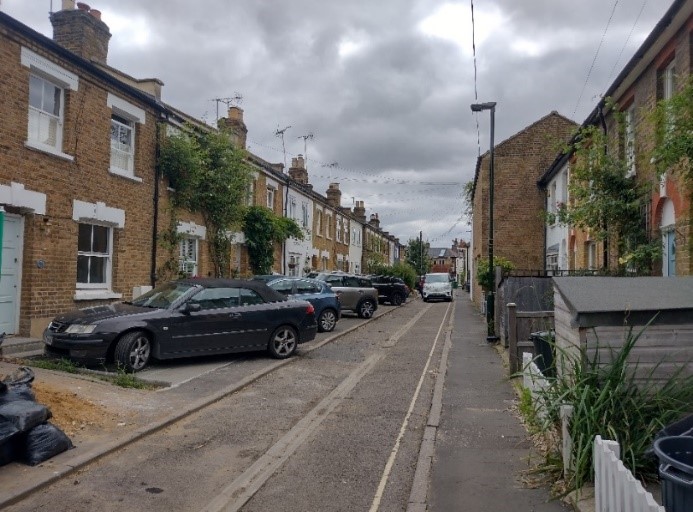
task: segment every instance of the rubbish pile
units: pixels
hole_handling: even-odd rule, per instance
[[[48,422],[52,414],[47,407],[36,402],[36,398],[31,386],[34,379],[34,372],[28,367],[19,367],[17,370],[0,381],[0,466],[16,461],[35,466],[73,447],[71,440],[62,430]]]

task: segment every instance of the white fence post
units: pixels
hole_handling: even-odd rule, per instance
[[[560,406],[560,416],[562,427],[562,431],[561,435],[562,439],[562,455],[564,471],[564,478],[567,478],[569,473],[572,468],[572,438],[569,429],[569,423],[574,409],[572,405],[565,404]]]

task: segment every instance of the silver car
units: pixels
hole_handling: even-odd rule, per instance
[[[439,299],[447,301],[453,301],[453,290],[452,283],[448,274],[446,273],[430,273],[425,275],[422,291],[422,296],[424,303],[432,299]]]
[[[342,311],[351,311],[357,314],[361,318],[368,318],[372,317],[378,306],[378,292],[369,279],[365,277],[341,272],[322,272],[317,274],[314,278],[318,280],[326,282],[332,288],[339,298],[341,303]]]

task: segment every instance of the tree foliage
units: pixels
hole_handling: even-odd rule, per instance
[[[406,261],[418,274],[425,274],[430,270],[431,266],[428,256],[428,251],[431,245],[427,242],[423,242],[418,239],[410,239],[408,242]]]
[[[270,274],[274,261],[274,244],[285,240],[291,237],[303,240],[303,229],[292,219],[278,216],[266,207],[260,206],[253,206],[248,208],[243,225],[249,256],[251,270],[255,274]]]
[[[476,275],[477,282],[485,292],[491,290],[495,277],[495,273],[494,269],[497,267],[501,267],[504,273],[514,269],[515,265],[509,260],[503,257],[493,255],[493,269],[489,269],[489,262],[488,258],[477,260]]]
[[[385,265],[375,266],[371,273],[377,275],[399,277],[405,282],[410,289],[414,289],[417,281],[418,281],[417,272],[408,262],[398,262],[391,266]]]
[[[566,204],[557,204],[557,221],[588,231],[593,239],[606,242],[611,250],[615,249],[621,273],[627,269],[639,273],[649,273],[659,250],[659,242],[649,239],[644,213],[649,206],[651,187],[648,183],[639,181],[629,175],[630,165],[626,158],[607,137],[600,127],[592,125],[581,128],[571,148],[574,158],[570,168],[571,176],[569,185],[570,201]],[[622,126],[622,118],[617,114],[618,121]],[[553,215],[549,213],[549,221],[554,221]]]
[[[222,131],[202,131],[189,128],[165,138],[162,144],[159,160],[161,170],[175,190],[172,201],[176,207],[201,214],[205,224],[215,276],[224,276],[229,274],[230,268],[231,233],[241,226],[245,214],[248,190],[252,179],[252,169],[247,161],[245,150],[234,147],[228,134]]]
[[[668,100],[664,100],[659,102],[653,114],[653,119],[656,129],[656,138],[657,142],[652,155],[659,176],[671,169],[680,173],[689,186],[693,185],[693,77],[689,77],[686,87],[674,95]]]

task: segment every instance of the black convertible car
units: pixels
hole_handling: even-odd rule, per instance
[[[314,308],[308,301],[289,300],[260,281],[201,278],[175,281],[158,287],[132,301],[77,310],[57,316],[43,333],[46,354],[87,361],[114,361],[128,371],[138,371],[144,368],[152,358],[163,359],[262,350],[266,350],[275,358],[288,358],[294,353],[298,344],[313,340],[318,329]]]

